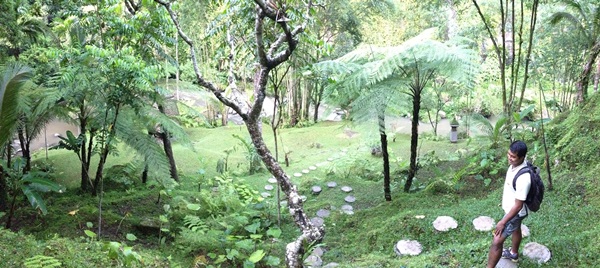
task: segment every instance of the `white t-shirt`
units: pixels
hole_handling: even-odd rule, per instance
[[[517,178],[516,185],[516,191],[513,187],[513,181],[515,176],[521,168],[526,167],[526,160],[524,160],[522,164],[516,167],[509,166],[506,175],[503,192],[502,205],[503,210],[507,213],[511,210],[515,203],[515,199],[521,200],[525,201],[531,185],[530,173],[523,174]],[[526,204],[523,204],[523,208],[519,211],[518,215],[523,216],[527,215],[527,211]]]

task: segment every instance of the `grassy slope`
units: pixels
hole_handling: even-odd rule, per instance
[[[491,238],[490,234],[474,231],[471,222],[475,217],[486,215],[498,219],[503,215],[498,205],[501,193],[499,182],[494,182],[488,187],[478,180],[464,181],[462,190],[458,194],[402,193],[402,183],[393,178],[393,202],[384,202],[381,182],[373,180],[373,175],[381,170],[381,159],[370,156],[370,145],[377,143],[378,138],[375,125],[351,128],[359,134],[349,137],[346,127],[337,123],[322,123],[308,128],[281,130],[285,151],[291,151],[291,166],[285,169],[291,175],[336,155],[342,158],[302,177],[292,179],[299,185],[301,192],[309,196],[305,208],[311,218],[320,208],[329,208],[333,213],[326,219],[327,233],[324,243],[328,250],[323,257],[325,262],[337,262],[347,267],[480,267],[484,263]],[[548,246],[554,255],[549,265],[553,267],[593,267],[597,261],[599,230],[595,221],[598,215],[597,181],[589,179],[578,182],[575,175],[565,168],[553,175],[555,191],[547,193],[542,211],[531,216],[525,223],[531,229],[531,236],[524,239],[524,243],[534,241]],[[48,254],[49,245],[61,254],[70,254],[71,263],[77,263],[78,258],[98,260],[93,263],[106,265],[98,255],[99,248],[87,254],[76,255],[63,250],[56,244],[85,247],[82,231],[86,221],[94,222],[96,213],[95,200],[74,195],[50,198],[51,214],[43,219],[32,215],[28,207],[21,210],[19,220],[31,220],[33,224],[22,224],[23,230],[35,233],[40,242],[36,242],[32,238],[0,232],[5,241],[13,241],[5,245],[18,244],[23,253],[15,253],[8,248],[0,246],[0,253],[5,260],[20,263],[23,259],[39,254]],[[225,155],[222,151],[240,143],[230,135],[236,134],[246,137],[246,130],[239,126],[215,129],[194,129],[189,131],[195,149],[175,145],[179,171],[188,175],[182,183],[183,189],[195,185],[200,179],[196,173],[200,168],[206,171],[205,176],[215,176],[216,161]],[[158,191],[139,190],[126,193],[108,193],[106,197],[106,230],[116,229],[126,212],[131,214],[124,222],[143,217],[145,213],[156,215],[161,210],[153,205]],[[78,187],[78,170],[71,165],[76,162],[73,153],[58,150],[50,152],[50,159],[59,175],[58,179],[72,188]],[[420,147],[421,154],[433,149],[441,159],[455,158],[455,150],[472,146],[465,143],[451,144],[444,138],[440,141],[424,140]],[[454,170],[460,169],[461,161],[422,169],[416,184],[424,184],[435,177],[450,181]],[[351,216],[338,212],[346,194],[336,189],[326,189],[325,183],[332,180],[354,188],[356,214]],[[401,239],[417,239],[423,246],[423,255],[407,258],[397,258],[393,251],[394,244]],[[392,158],[401,162],[408,159],[409,137],[399,135],[396,143],[390,143]],[[453,216],[459,223],[458,229],[445,233],[434,232],[431,224],[437,216]],[[240,148],[230,156],[229,165],[234,173],[242,174],[245,169],[244,151]],[[265,186],[268,173],[244,177],[245,181],[260,190]],[[111,157],[109,164],[120,164],[132,161],[133,156],[125,150],[117,157]],[[150,257],[145,247],[153,248],[157,241],[143,240],[134,248]],[[326,190],[318,196],[310,195],[309,190],[312,185],[320,185]],[[52,233],[75,238],[74,242],[54,239]],[[533,267],[538,265],[524,259],[519,267]],[[271,146],[272,136],[269,129],[265,129],[265,139]],[[164,262],[165,258],[146,257],[154,263]],[[76,217],[66,215],[74,209],[80,209]],[[135,231],[124,224],[120,232]],[[174,253],[162,248],[162,257]],[[294,226],[282,228],[293,233]],[[189,263],[189,260],[179,260],[174,263]],[[284,216],[284,223],[290,224],[290,219]],[[580,176],[592,178],[591,173]],[[599,171],[600,164],[591,170]],[[346,149],[347,153],[343,155],[341,149]],[[424,219],[415,218],[424,214]],[[397,161],[391,164],[398,167]]]

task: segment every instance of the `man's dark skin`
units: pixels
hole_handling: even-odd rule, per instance
[[[494,235],[492,244],[489,251],[487,268],[494,268],[498,262],[502,255],[503,245],[506,238],[501,235],[504,229],[507,222],[511,219],[515,217],[523,207],[524,201],[522,200],[515,199],[515,204],[507,214],[498,222],[494,231]],[[526,156],[518,157],[517,154],[509,150],[507,154],[508,161],[512,168],[516,167],[522,164]],[[512,249],[513,253],[517,253],[522,239],[521,227],[512,233]]]

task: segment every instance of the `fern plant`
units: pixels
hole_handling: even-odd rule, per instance
[[[61,267],[62,263],[57,259],[53,257],[41,255],[36,255],[25,260],[23,265],[27,268],[44,268]]]

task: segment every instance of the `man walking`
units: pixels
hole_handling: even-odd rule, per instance
[[[518,253],[520,244],[522,239],[521,224],[522,220],[528,216],[529,210],[525,203],[531,184],[530,174],[526,172],[518,177],[514,189],[513,186],[513,181],[519,170],[527,166],[525,158],[527,153],[527,145],[522,141],[514,141],[510,146],[507,155],[509,166],[506,174],[502,199],[502,207],[505,212],[504,216],[497,224],[494,232],[492,244],[489,250],[487,268],[494,268],[501,257],[509,259],[514,262],[518,262]],[[503,249],[504,242],[508,236],[512,236],[512,246],[507,249]]]

